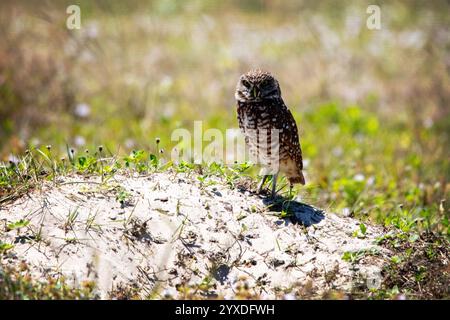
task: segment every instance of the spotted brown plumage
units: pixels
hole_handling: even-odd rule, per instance
[[[282,99],[278,81],[269,73],[259,70],[253,70],[241,76],[238,82],[235,95],[237,102],[238,121],[251,155],[262,167],[263,179],[259,187],[260,192],[269,173],[273,176],[272,195],[275,195],[277,174],[281,172],[285,174],[289,181],[291,186],[296,183],[305,184],[305,180],[302,171],[303,167],[301,146],[300,145],[297,126],[294,118]]]

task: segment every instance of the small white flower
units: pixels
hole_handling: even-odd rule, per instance
[[[343,153],[343,149],[340,147],[336,147],[332,149],[332,154],[337,157],[341,156]]]
[[[99,28],[97,23],[91,23],[87,25],[85,31],[86,29],[86,34],[88,38],[94,39],[98,37],[99,35]]]
[[[8,157],[8,161],[15,164],[18,164],[20,160],[19,158],[12,154],[11,153]]]
[[[160,82],[160,88],[164,90],[170,89],[173,83],[173,79],[169,76],[164,76]]]
[[[231,300],[235,299],[235,297],[231,292],[227,292],[224,296],[224,300]]]
[[[80,55],[80,60],[87,63],[92,62],[95,60],[95,56],[88,50],[83,50]]]
[[[350,208],[346,207],[342,209],[342,215],[347,217],[350,216],[351,212]]]
[[[434,123],[432,119],[430,118],[426,118],[423,122],[424,127],[428,129],[432,127]]]
[[[79,103],[81,104],[77,104],[74,111],[75,115],[82,118],[85,118],[89,116],[91,112],[91,110],[90,106],[85,103]]]
[[[74,144],[79,147],[82,146],[84,146],[86,142],[84,137],[77,135],[79,136],[75,136],[74,140]]]
[[[365,180],[365,176],[362,174],[356,174],[353,179],[356,181],[360,182]]]
[[[295,294],[291,293],[288,293],[284,295],[283,298],[285,300],[296,300],[296,298]]]
[[[130,138],[131,139],[127,139],[125,142],[125,147],[129,149],[133,148],[135,146],[135,142],[134,140]]]
[[[170,297],[174,298],[175,296],[176,298],[177,292],[174,288],[168,288],[164,289],[162,293],[163,297],[167,297],[166,298]]]

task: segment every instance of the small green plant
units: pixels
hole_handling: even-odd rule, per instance
[[[400,256],[396,255],[392,257],[390,258],[392,259],[390,259],[392,263],[397,264],[399,264],[402,260]]]
[[[22,219],[11,223],[9,223],[7,225],[7,231],[9,231],[17,229],[23,228],[29,225],[30,222],[31,221]]]
[[[359,229],[355,230],[353,233],[353,237],[364,238],[366,237],[367,228],[364,223],[360,223],[359,225]]]
[[[22,264],[19,268],[15,269],[8,267],[4,267],[0,268],[0,300],[14,300],[18,299],[27,300],[40,300],[71,299],[98,299],[99,297],[95,292],[96,286],[94,282],[90,281],[83,282],[79,288],[74,288],[68,285],[64,277],[50,277],[38,280],[33,279],[32,275],[26,264]]]
[[[116,200],[123,206],[121,207],[129,205],[131,203],[132,195],[128,191],[123,188],[119,188],[119,189],[118,193],[117,191]]]
[[[144,150],[133,150],[131,153],[123,158],[124,164],[126,168],[134,168],[137,172],[142,173],[146,173],[157,170],[161,164],[160,159],[154,154],[150,154]]]
[[[92,229],[100,231],[102,230],[100,225],[96,223],[96,218],[98,214],[98,211],[96,211],[95,214],[89,213],[88,218],[87,216],[85,230],[88,231]]]
[[[352,251],[346,251],[342,256],[342,260],[355,264],[359,262],[360,260],[369,255],[377,255],[378,253],[379,252],[375,249],[368,249],[370,250],[362,249],[364,250]]]
[[[70,211],[64,224],[63,227],[66,232],[70,229],[73,229],[75,223],[79,215],[78,208],[75,209]]]
[[[4,243],[0,241],[0,254],[4,254],[5,253],[9,250],[13,248],[14,246],[13,244],[5,243]]]

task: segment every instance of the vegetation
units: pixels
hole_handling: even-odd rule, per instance
[[[280,80],[284,98],[299,123],[308,184],[294,190],[304,201],[331,211],[356,217],[363,222],[353,236],[364,237],[366,221],[383,225],[389,230],[380,243],[399,251],[386,272],[388,280],[382,291],[372,293],[373,298],[394,298],[403,293],[413,298],[449,297],[437,275],[443,273],[442,256],[448,258],[449,223],[450,175],[450,101],[448,3],[441,1],[430,3],[382,3],[382,30],[368,30],[365,25],[367,3],[363,2],[348,3],[322,2],[315,3],[266,1],[188,2],[169,1],[129,2],[79,1],[82,12],[82,29],[74,30],[65,29],[65,7],[61,4],[1,4],[0,17],[0,111],[0,188],[0,206],[39,186],[43,180],[52,180],[69,173],[98,174],[106,181],[118,170],[132,170],[142,174],[169,169],[201,172],[201,183],[208,183],[208,174],[224,175],[232,188],[238,185],[244,172],[254,178],[257,170],[244,163],[228,168],[216,163],[197,166],[189,163],[171,164],[169,152],[174,145],[170,135],[175,128],[193,129],[193,120],[203,120],[203,129],[214,128],[221,130],[237,127],[233,96],[235,83],[240,73],[256,66],[271,70]],[[33,286],[15,271],[2,270],[0,280],[0,298],[78,298],[91,297],[85,290],[70,292],[60,280]],[[353,262],[363,258],[368,252],[347,253],[343,258]],[[18,221],[6,227],[10,229],[26,227],[27,221]],[[117,201],[126,204],[128,194],[118,192]],[[11,249],[11,245],[0,243],[0,256]]]
[[[34,299],[94,299],[99,297],[94,293],[95,283],[91,282],[85,282],[80,285],[79,288],[74,288],[72,284],[68,284],[63,277],[49,277],[40,281],[35,280],[30,273],[26,264],[22,264],[20,269],[0,268],[0,300],[10,299],[8,300],[17,299],[27,300]]]

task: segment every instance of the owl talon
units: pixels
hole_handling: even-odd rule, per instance
[[[262,193],[263,188],[264,184],[268,177],[269,176],[265,175],[262,178],[262,179],[259,185],[258,186],[257,193],[260,194]]]
[[[272,176],[272,188],[271,197],[273,200],[276,196],[276,185],[277,181],[278,173]]]

